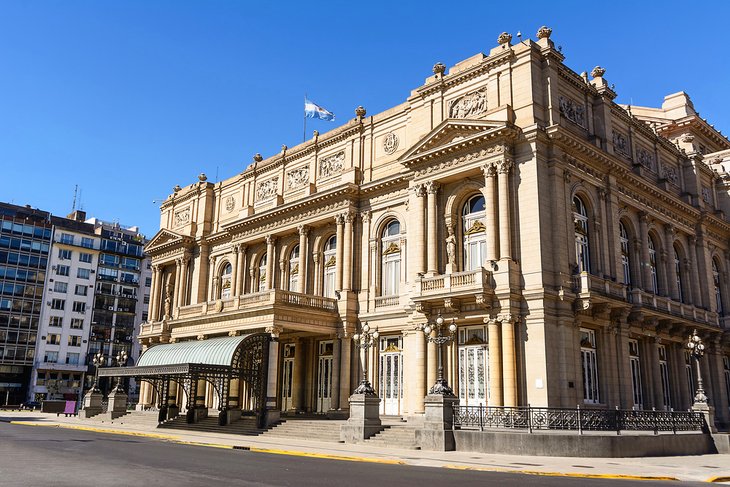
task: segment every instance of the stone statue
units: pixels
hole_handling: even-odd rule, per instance
[[[169,282],[166,287],[165,293],[164,306],[164,318],[171,318],[171,312],[172,290],[172,286]]]
[[[454,235],[454,231],[452,227],[448,226],[448,231],[449,235],[446,240],[448,263],[455,264],[456,243],[456,239]]]

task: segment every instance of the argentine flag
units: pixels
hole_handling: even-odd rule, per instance
[[[322,120],[331,121],[335,121],[335,115],[329,111],[324,108],[305,98],[304,105],[305,117],[312,118],[317,118]]]

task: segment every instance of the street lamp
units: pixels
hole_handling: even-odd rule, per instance
[[[435,343],[438,348],[438,376],[436,382],[429,391],[429,394],[441,395],[446,396],[453,397],[454,393],[452,389],[447,383],[443,376],[442,352],[443,344],[448,343],[454,340],[457,328],[454,318],[448,328],[448,334],[442,334],[442,330],[446,331],[444,324],[444,320],[440,312],[434,324],[429,323],[424,327],[423,331],[428,342]],[[435,336],[431,336],[431,331],[435,332]]]
[[[363,323],[361,330],[361,333],[353,335],[353,339],[356,347],[364,350],[365,354],[363,370],[363,377],[354,394],[363,394],[369,396],[376,396],[376,394],[368,379],[367,371],[368,367],[368,352],[369,348],[376,346],[379,335],[377,327],[372,333],[370,327],[367,323]]]
[[[120,367],[125,367],[127,364],[128,355],[126,351],[122,350],[117,355],[115,358],[117,366]],[[123,388],[120,389],[121,381],[121,377],[118,375],[116,384],[114,389],[112,392],[113,394],[120,393],[124,392]]]
[[[92,386],[92,392],[100,392],[98,385],[98,376],[99,368],[103,366],[106,360],[106,359],[101,351],[99,351],[93,356],[92,360],[95,370],[94,382]]]
[[[707,404],[707,397],[704,392],[699,359],[704,355],[705,347],[700,336],[699,337],[695,328],[687,341],[687,347],[692,357],[694,357],[696,363],[697,377],[697,388],[694,400],[695,404],[698,403]]]

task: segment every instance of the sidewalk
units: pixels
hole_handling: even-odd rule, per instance
[[[507,471],[543,475],[560,475],[582,477],[624,478],[716,482],[730,485],[730,455],[713,455],[670,457],[623,458],[580,458],[498,455],[467,452],[435,452],[377,448],[372,446],[321,442],[290,438],[268,438],[164,429],[151,429],[138,425],[125,425],[122,418],[111,423],[74,418],[58,417],[54,414],[35,412],[16,412],[0,411],[0,422],[38,426],[63,427],[99,432],[144,436],[172,442],[222,448],[235,448],[270,453],[354,461],[375,462],[446,468],[494,471]]]

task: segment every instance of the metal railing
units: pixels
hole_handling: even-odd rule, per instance
[[[656,434],[660,432],[707,431],[704,416],[701,412],[680,411],[587,409],[579,406],[575,408],[512,407],[464,406],[454,405],[454,429],[477,429],[481,431],[492,429],[526,430],[531,433],[536,430],[562,430],[577,431],[580,435],[585,431],[612,431],[619,435],[623,431],[649,431]]]

